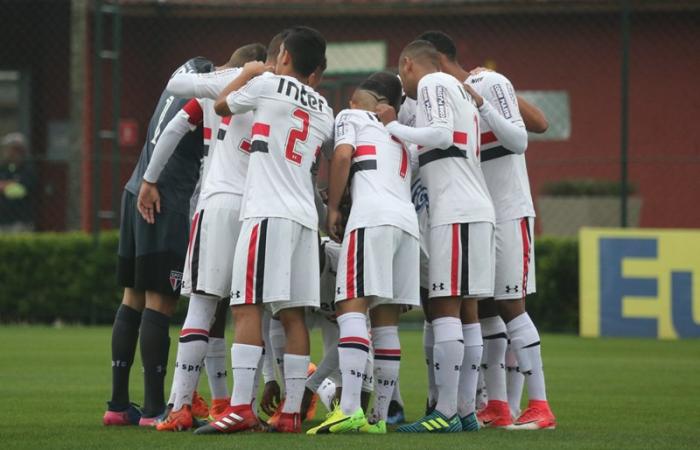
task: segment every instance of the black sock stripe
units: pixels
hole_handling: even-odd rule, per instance
[[[365,345],[357,343],[339,343],[338,346],[340,348],[352,348],[360,350],[367,352],[369,352],[369,347]]]
[[[461,255],[462,259],[461,282],[461,295],[469,295],[469,250],[468,246],[469,242],[469,223],[462,223],[460,226]]]
[[[487,340],[498,339],[508,339],[507,334],[502,332],[500,333],[499,333],[487,336],[483,336],[483,339]]]
[[[199,213],[196,224],[197,228],[195,236],[195,240],[193,246],[191,264],[191,281],[192,285],[190,288],[193,293],[197,290],[198,279],[199,259],[200,236],[201,232],[201,225],[203,220],[204,212],[203,208]]]
[[[536,342],[530,344],[523,347],[524,348],[529,348],[533,347],[538,346],[540,345],[540,341],[536,341]]]
[[[209,340],[208,336],[203,335],[199,334],[188,334],[190,335],[183,336],[179,338],[179,343],[184,343],[196,341],[200,341],[209,342]]]
[[[263,219],[260,223],[260,228],[258,242],[256,270],[255,298],[256,303],[261,303],[263,300],[264,277],[266,244],[266,239],[268,219]]]
[[[357,231],[356,260],[356,283],[357,297],[364,297],[365,293],[364,280],[364,239],[365,229],[360,227]]]
[[[398,361],[402,360],[400,356],[388,355],[376,355],[375,353],[374,358],[376,360],[383,360]]]

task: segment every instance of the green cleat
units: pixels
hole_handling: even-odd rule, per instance
[[[328,414],[325,421],[319,425],[307,431],[307,435],[326,434],[334,434],[352,432],[358,432],[363,426],[369,425],[362,409],[360,408],[354,413],[351,415],[344,414],[340,406],[336,404],[336,406],[332,412]]]
[[[376,423],[372,424],[368,423],[360,428],[359,431],[360,433],[371,434],[387,434],[386,422],[383,420],[381,420]]]
[[[480,427],[476,414],[473,412],[464,417],[460,419],[461,421],[462,431],[468,432],[472,432],[479,431]]]
[[[401,426],[396,430],[397,432],[418,433],[443,433],[462,432],[462,423],[460,418],[456,413],[452,418],[448,418],[435,409],[433,412],[415,422]]]

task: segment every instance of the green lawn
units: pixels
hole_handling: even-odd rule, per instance
[[[319,436],[315,437],[265,434],[245,434],[226,436],[196,436],[189,433],[166,434],[136,427],[106,428],[101,425],[101,418],[110,390],[110,328],[2,326],[0,330],[0,401],[0,447],[7,448],[206,448],[225,447],[290,449],[295,448],[416,448],[557,448],[700,448],[700,340],[668,342],[626,339],[606,340],[586,340],[571,336],[545,335],[542,340],[550,403],[558,419],[558,430],[535,432],[510,432],[495,430],[440,436],[433,435],[341,436]],[[401,385],[409,419],[417,417],[423,408],[425,395],[425,375],[420,331],[406,331],[401,334],[403,351]],[[132,401],[142,401],[142,381],[138,360],[132,373]],[[314,333],[314,360],[318,361],[319,337]],[[171,364],[175,354],[176,332],[174,328]],[[208,397],[205,379],[200,390]],[[318,419],[324,412],[320,405]]]

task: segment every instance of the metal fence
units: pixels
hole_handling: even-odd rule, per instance
[[[700,107],[700,91],[693,87],[700,69],[696,43],[700,41],[700,2],[577,0],[366,1],[182,0],[1,0],[0,37],[0,136],[16,133],[4,138],[0,168],[0,224],[4,233],[12,229],[59,230],[75,229],[96,230],[118,227],[119,195],[137,160],[152,110],[173,69],[196,54],[223,64],[236,47],[251,42],[267,43],[274,34],[290,25],[305,24],[319,29],[327,38],[329,66],[321,90],[337,111],[345,106],[353,87],[371,71],[396,68],[400,48],[427,29],[444,30],[458,45],[458,59],[466,69],[481,66],[501,72],[511,80],[518,93],[545,111],[550,127],[544,134],[532,134],[526,157],[538,216],[538,233],[574,236],[580,226],[699,227],[700,161],[700,132],[694,122]]]

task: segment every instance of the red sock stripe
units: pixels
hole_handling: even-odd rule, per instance
[[[180,333],[180,336],[184,336],[190,334],[200,334],[208,336],[209,335],[209,331],[204,329],[188,328],[186,329],[182,329]]]
[[[379,349],[375,348],[373,352],[377,355],[396,356],[400,356],[401,354],[401,350],[399,349]]]
[[[343,344],[344,343],[356,343],[361,344],[367,346],[370,344],[369,340],[361,337],[350,336],[348,337],[344,337],[339,339],[339,343]]]
[[[523,274],[522,285],[521,289],[523,298],[525,298],[527,294],[527,285],[529,266],[530,251],[529,228],[528,218],[523,218],[520,223],[521,229],[521,236],[523,244]]]
[[[458,296],[460,291],[458,283],[459,277],[459,264],[460,242],[459,224],[452,224],[452,234],[451,269],[451,278],[450,282],[451,286],[451,296]]]
[[[356,298],[355,268],[356,239],[356,230],[353,230],[350,234],[349,239],[347,255],[346,282],[346,295],[348,299]]]
[[[255,269],[255,264],[257,249],[257,245],[259,224],[256,224],[252,230],[249,242],[247,261],[245,291],[245,295],[244,299],[246,304],[254,303]]]

